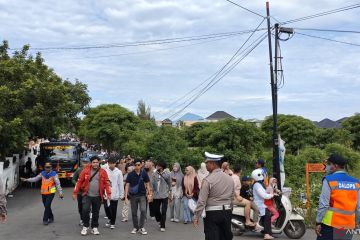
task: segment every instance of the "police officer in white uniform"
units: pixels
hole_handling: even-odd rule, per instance
[[[232,178],[221,170],[221,160],[224,155],[216,155],[205,152],[206,160],[205,159],[206,167],[210,174],[203,180],[196,208],[194,212],[194,225],[196,228],[199,224],[199,220],[204,210],[206,211],[206,216],[204,219],[204,231],[206,240],[231,240],[233,236],[231,231],[232,201],[234,197],[234,182]]]

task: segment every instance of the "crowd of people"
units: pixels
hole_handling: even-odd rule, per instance
[[[148,235],[145,227],[148,211],[151,220],[158,221],[160,232],[165,232],[168,209],[170,213],[170,221],[176,223],[192,223],[195,227],[199,225],[199,218],[204,217],[204,232],[207,240],[232,239],[231,224],[232,206],[236,205],[244,207],[245,226],[254,231],[263,230],[264,239],[273,239],[272,229],[276,228],[276,222],[279,217],[275,197],[281,193],[276,178],[269,178],[265,166],[265,162],[261,159],[256,162],[255,169],[250,176],[241,176],[241,165],[235,165],[232,169],[229,163],[225,162],[221,163],[222,156],[206,153],[206,160],[197,171],[191,166],[186,166],[183,173],[179,162],[169,166],[163,161],[154,162],[153,160],[134,159],[128,156],[121,159],[112,154],[106,161],[95,155],[90,158],[83,158],[80,166],[73,176],[72,180],[75,186],[73,193],[73,199],[78,202],[81,229],[81,235],[86,235],[90,232],[95,235],[99,235],[99,213],[103,202],[107,220],[105,226],[114,229],[116,225],[118,201],[124,201],[122,209],[122,222],[128,222],[129,209],[131,209],[132,223],[133,227],[130,234]],[[346,161],[341,156],[333,155],[327,161],[327,175],[324,179],[317,219],[316,232],[319,239],[333,239],[332,230],[340,227],[339,223],[350,228],[355,228],[355,212],[360,214],[360,182],[343,171]],[[54,221],[54,215],[51,209],[51,204],[57,191],[62,199],[63,194],[59,179],[50,163],[46,163],[43,171],[37,176],[30,178],[21,178],[22,181],[31,182],[42,181],[41,191],[44,208],[43,222],[46,226]],[[6,201],[0,196],[0,220],[6,221]],[[346,194],[352,194],[352,202],[344,205]],[[349,215],[351,209],[355,209],[354,215]],[[349,206],[346,211],[342,210],[343,206]],[[251,218],[251,208],[254,212]],[[0,193],[2,185],[0,181]]]
[[[112,154],[106,161],[98,156],[87,157],[81,158],[81,164],[73,175],[72,181],[75,186],[73,193],[73,199],[77,201],[79,216],[79,225],[82,226],[81,235],[86,235],[90,232],[95,235],[99,235],[99,213],[103,202],[106,216],[108,220],[104,226],[114,229],[116,225],[117,215],[117,209],[119,201],[123,201],[121,213],[121,222],[128,222],[130,208],[133,228],[130,233],[146,235],[145,223],[149,212],[150,219],[158,222],[160,232],[166,232],[167,213],[169,212],[171,222],[187,224],[194,223],[194,212],[198,201],[200,190],[204,181],[210,174],[204,161],[198,170],[191,166],[185,166],[184,171],[178,162],[169,167],[166,162],[162,161],[155,162],[151,159],[134,159],[130,155],[119,158],[116,154]],[[245,207],[246,226],[256,230],[259,216],[265,215],[262,208],[264,203],[257,204],[258,199],[252,194],[252,178],[245,176],[240,181],[241,171],[240,165],[236,165],[231,169],[229,163],[223,162],[220,168],[222,172],[231,177],[234,184],[234,191],[233,204]],[[63,195],[59,180],[50,163],[46,163],[43,173],[31,178],[20,178],[26,182],[36,182],[42,180],[41,192],[44,206],[43,224],[47,225],[55,220],[51,208],[51,204],[57,190],[61,199]],[[271,199],[275,190],[271,187],[276,188],[275,184],[267,187],[266,197],[271,200],[265,201],[272,214],[271,223],[274,223],[278,215]],[[267,179],[267,174],[263,160],[258,160],[255,167],[260,169],[262,175]],[[254,218],[250,219],[250,209],[254,209]],[[267,235],[265,239],[271,239],[271,235]]]

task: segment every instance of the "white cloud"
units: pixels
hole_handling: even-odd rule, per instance
[[[252,29],[260,23],[260,18],[237,7],[223,0],[210,1],[206,0],[122,0],[74,1],[70,0],[54,1],[37,0],[29,2],[16,0],[10,1],[0,0],[0,20],[2,24],[0,35],[9,41],[11,47],[18,47],[28,43],[33,47],[72,46],[117,43],[148,40]],[[213,74],[228,60],[249,35],[215,42],[163,51],[152,51],[157,49],[180,46],[176,44],[164,46],[158,46],[72,51],[43,51],[46,61],[62,78],[79,79],[88,85],[93,99],[92,106],[104,103],[118,103],[135,110],[138,99],[144,99],[158,116],[172,109],[169,104],[189,91]],[[291,40],[281,43],[285,78],[285,85],[279,92],[279,106],[282,111],[304,115],[311,118],[331,117],[335,119],[359,111],[355,103],[360,101],[358,94],[360,87],[360,69],[359,48],[296,35]],[[217,110],[225,110],[236,116],[247,118],[261,118],[271,113],[271,101],[267,45],[266,41],[222,80],[185,111],[206,116]],[[278,19],[283,21],[353,4],[346,0],[333,1],[293,0],[271,0],[271,13]],[[291,27],[299,27],[360,30],[356,21],[359,10],[353,10],[288,25]],[[360,44],[360,39],[356,35],[319,32],[303,32],[306,33]],[[265,2],[260,0],[246,1],[237,2],[261,14],[265,14]],[[133,51],[141,54],[131,55]]]

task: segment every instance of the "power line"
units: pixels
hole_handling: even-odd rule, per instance
[[[325,40],[335,42],[344,44],[354,46],[360,47],[360,44],[359,44],[348,42],[337,40],[332,39],[318,36],[311,35],[298,32],[295,33],[298,34],[309,37]]]
[[[215,82],[209,87],[200,93],[194,98],[185,106],[177,112],[170,117],[170,119],[178,116],[189,106],[209,90],[216,84],[221,80],[231,71],[243,60],[261,43],[265,38],[266,40],[266,35],[255,45],[245,54],[244,54],[242,58],[241,58],[236,62]]]
[[[231,38],[241,36],[239,35],[231,35],[233,36],[228,36],[220,38],[218,38],[206,41],[189,44],[177,46],[151,50],[143,51],[129,52],[116,54],[102,55],[96,56],[98,55],[92,56],[88,56],[76,58],[70,58],[73,59],[90,59],[105,58],[122,56],[135,55],[140,54],[144,54],[156,52],[164,51],[182,48],[190,47],[192,46],[206,44],[212,42],[219,41]]]
[[[360,3],[358,3],[356,4],[350,5],[348,6],[335,9],[311,15],[295,19],[286,21],[281,23],[281,25],[283,25],[298,22],[307,20],[315,18],[320,17],[337,13],[350,10],[355,9],[360,7]]]
[[[299,28],[296,27],[292,29],[298,30],[309,31],[313,31],[328,32],[345,33],[349,33],[360,34],[360,31],[350,30],[346,30],[330,29],[325,29],[309,28]]]
[[[180,114],[189,106],[194,102],[200,97],[208,91],[221,80],[230,72],[243,60],[266,38],[267,33],[264,33],[245,49],[241,52],[245,53],[235,62],[223,72],[222,72],[220,77],[218,79],[214,78],[210,83],[197,94],[192,96],[194,97],[189,99],[190,101],[182,108],[169,117],[170,119],[176,117]],[[249,50],[246,52],[244,51]]]
[[[259,24],[252,32],[249,36],[245,41],[238,49],[223,67],[221,68],[215,73],[197,86],[192,90],[180,98],[174,101],[170,106],[175,104],[177,102],[184,98],[199,88],[211,79],[214,79],[229,65],[234,58],[236,58],[239,53],[244,46],[250,39],[254,34],[254,33],[258,31],[260,27],[265,20],[265,17]],[[175,107],[176,108],[186,103],[186,100],[185,102]],[[209,84],[208,82],[208,85],[205,86],[205,89]],[[210,83],[212,81],[214,80],[211,80]]]
[[[97,49],[114,48],[135,47],[139,46],[158,45],[173,43],[185,42],[192,41],[198,41],[217,38],[221,38],[227,36],[232,36],[244,34],[252,32],[254,30],[243,30],[245,31],[232,32],[212,34],[193,36],[188,37],[172,38],[154,40],[144,41],[139,41],[124,43],[116,43],[97,45],[82,46],[58,47],[35,47],[30,49],[40,51],[55,50],[82,50]],[[13,48],[9,50],[18,50],[22,48]],[[259,29],[260,32],[263,29]]]
[[[264,18],[266,17],[262,15],[243,6],[230,0],[224,0],[235,5],[247,11],[260,17]]]

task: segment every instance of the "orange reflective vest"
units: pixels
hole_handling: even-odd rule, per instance
[[[337,172],[324,177],[328,182],[329,186],[331,190],[330,197],[330,205],[326,212],[322,222],[323,224],[339,229],[354,229],[356,225],[356,214],[357,203],[360,199],[358,199],[358,194],[360,190],[360,184],[359,180],[350,176],[345,172]]]
[[[56,185],[55,180],[56,172],[54,171],[50,172],[46,177],[46,174],[44,170],[41,174],[42,178],[41,193],[43,195],[47,195],[56,193]]]

